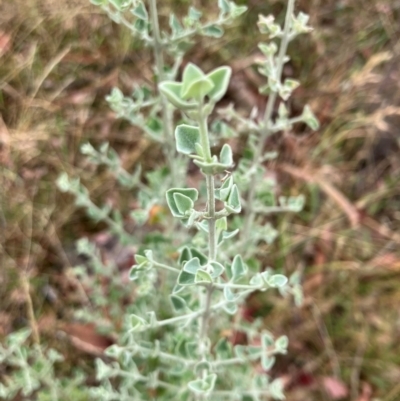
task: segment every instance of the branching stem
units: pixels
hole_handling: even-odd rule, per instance
[[[278,93],[275,91],[269,95],[264,115],[264,130],[260,135],[256,147],[255,154],[253,159],[252,170],[256,171],[261,162],[260,162],[263,152],[265,142],[268,136],[272,134],[273,132],[272,116]],[[284,60],[286,55],[288,46],[290,39],[291,20],[293,13],[295,0],[289,0],[286,12],[284,29],[279,51],[276,69],[276,78],[280,83],[282,76],[282,72],[284,64]],[[255,172],[254,172],[251,178],[247,202],[244,226],[242,233],[242,238],[248,238],[252,226],[256,215],[253,205],[256,193],[256,183],[259,178]]]
[[[165,97],[161,93],[161,102],[164,139],[164,146],[166,154],[167,162],[169,166],[171,174],[170,176],[176,178],[177,171],[175,161],[175,151],[173,137],[173,118],[171,109]],[[157,0],[149,0],[150,16],[153,33],[153,51],[156,64],[158,78],[157,83],[159,84],[165,80],[165,68],[163,52],[163,43],[161,38],[159,24],[157,8]]]

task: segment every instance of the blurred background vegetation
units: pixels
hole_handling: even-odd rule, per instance
[[[246,314],[262,317],[273,333],[290,335],[289,355],[280,358],[272,374],[285,378],[287,399],[291,401],[314,400],[395,401],[400,399],[400,151],[400,0],[297,0],[297,9],[310,14],[314,34],[300,37],[288,50],[292,58],[283,74],[297,78],[303,83],[292,98],[291,111],[296,115],[308,101],[321,122],[320,131],[312,134],[305,126],[270,138],[269,149],[279,151],[279,158],[268,166],[272,174],[277,175],[281,193],[302,192],[307,196],[306,209],[298,215],[283,215],[272,219],[281,236],[267,253],[266,263],[286,271],[301,269],[304,273],[305,302],[302,308],[295,309],[290,302],[269,294],[259,294],[248,300]],[[92,238],[109,258],[121,257],[121,250],[104,234],[105,226],[91,222],[73,203],[73,199],[57,190],[55,180],[61,172],[81,177],[96,202],[117,205],[125,214],[136,202],[129,193],[118,191],[115,180],[104,170],[89,166],[80,154],[79,146],[88,140],[95,145],[108,141],[120,154],[126,169],[131,170],[140,162],[146,171],[154,167],[160,152],[125,121],[116,120],[104,99],[114,85],[129,93],[136,82],[152,84],[151,54],[123,28],[113,23],[85,0],[1,0],[0,5],[0,338],[35,321],[43,344],[57,347],[67,358],[59,372],[78,366],[93,378],[93,359],[113,342],[113,336],[99,334],[94,326],[81,324],[73,319],[73,312],[89,298],[91,289],[82,287],[67,271],[76,261],[73,242],[85,236]],[[229,29],[220,41],[201,39],[202,45],[193,48],[188,59],[208,70],[223,63],[233,67],[233,79],[224,103],[234,102],[246,114],[255,106],[263,109],[265,100],[257,92],[262,80],[253,67],[259,39],[255,23],[259,13],[276,15],[282,21],[286,2],[282,0],[242,0],[250,9],[238,25]],[[179,16],[191,3],[211,14],[218,11],[214,0],[166,0],[158,3],[164,24],[172,8]],[[132,256],[126,253],[121,264],[130,265]]]

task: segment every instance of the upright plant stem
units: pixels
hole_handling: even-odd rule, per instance
[[[271,133],[271,120],[278,93],[273,91],[268,98],[264,116],[264,125],[265,129],[259,137],[257,144],[252,166],[253,174],[250,181],[250,187],[248,195],[245,216],[244,228],[242,232],[242,238],[248,238],[249,233],[254,221],[256,214],[253,209],[253,206],[256,193],[256,182],[259,178],[255,173],[256,168],[261,164],[261,158],[263,154],[264,145],[267,138]],[[290,38],[291,19],[293,14],[294,8],[295,0],[289,0],[286,12],[284,30],[278,56],[276,79],[280,82],[282,77],[282,73],[284,62],[284,58],[286,54]]]
[[[170,177],[176,180],[177,169],[175,163],[175,151],[173,137],[173,119],[172,112],[165,97],[161,94],[162,119],[163,123],[164,143],[165,154],[170,171]],[[157,8],[157,0],[149,0],[150,16],[153,33],[153,38],[154,42],[153,51],[157,69],[158,79],[158,84],[165,80],[165,75],[164,71],[165,67],[164,61],[162,39],[161,40]]]
[[[215,261],[216,259],[217,248],[215,206],[215,182],[213,174],[206,174],[207,200],[208,232],[208,247],[209,249],[208,262]],[[213,285],[211,284],[204,289],[204,287],[200,287],[200,301],[201,307],[204,311],[201,318],[199,329],[199,345],[198,349],[200,357],[205,360],[205,352],[207,352],[206,343],[207,334],[208,332],[212,293],[214,289]],[[200,104],[199,111],[199,121],[200,139],[202,147],[206,160],[210,162],[212,159],[208,133],[207,120],[207,116],[203,111],[203,106]],[[205,368],[202,373],[203,380],[209,372]]]

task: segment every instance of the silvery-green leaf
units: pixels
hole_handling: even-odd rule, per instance
[[[200,283],[212,283],[213,281],[211,275],[207,272],[204,270],[200,269],[198,270],[197,271],[195,277],[195,283],[199,284]]]
[[[208,260],[208,257],[203,253],[197,249],[195,248],[190,248],[191,250],[192,257],[197,257],[199,260],[201,265],[203,265],[207,264]]]
[[[244,263],[242,258],[239,254],[234,257],[231,268],[233,279],[234,281],[243,276],[247,273],[247,267]]]
[[[196,189],[192,188],[182,189],[184,188],[173,188],[169,190],[168,190],[166,194],[167,203],[174,217],[183,217],[182,213],[179,210],[176,204],[175,198],[174,195],[178,193],[185,196],[189,198],[193,201],[196,201],[198,197],[198,192]]]
[[[275,379],[269,386],[269,390],[271,397],[277,400],[283,400],[285,399],[285,395],[283,393],[283,389],[284,387],[282,379],[278,378],[279,379]]]
[[[143,34],[144,33],[147,31],[148,25],[147,21],[143,20],[138,18],[135,22],[134,25],[134,27],[138,32]]]
[[[221,150],[219,159],[221,164],[223,164],[228,167],[232,166],[233,162],[233,158],[232,151],[231,147],[227,144],[224,144]]]
[[[251,279],[249,283],[251,285],[255,287],[262,287],[264,283],[264,282],[260,273],[256,273]]]
[[[212,271],[211,276],[214,278],[216,278],[220,276],[225,270],[223,266],[223,265],[218,262],[214,261],[212,261],[211,263],[210,261],[211,268],[212,266]]]
[[[222,234],[223,239],[229,239],[233,237],[239,233],[239,229],[235,229],[237,230],[229,231],[224,231]]]
[[[319,124],[318,120],[315,116],[311,109],[308,105],[306,105],[303,110],[302,116],[301,116],[304,123],[308,125],[312,130],[316,130],[319,128]]]
[[[264,351],[265,353],[268,349],[268,348],[274,345],[274,339],[273,335],[269,332],[265,330],[264,330],[261,335],[261,344]]]
[[[180,312],[185,310],[187,308],[186,301],[182,298],[176,295],[170,295],[170,297],[173,307],[176,312]]]
[[[106,355],[113,358],[119,358],[119,356],[123,353],[124,349],[121,347],[115,344],[113,344],[104,351],[105,355]]]
[[[216,229],[219,230],[226,230],[227,228],[227,219],[228,218],[224,217],[219,219],[216,221]]]
[[[113,375],[113,369],[99,358],[96,358],[95,362],[96,366],[96,380],[101,381],[110,377]]]
[[[177,281],[178,284],[182,286],[189,285],[191,285],[195,283],[195,275],[182,270],[179,275]]]
[[[201,265],[198,257],[193,257],[193,258],[186,262],[183,269],[185,271],[192,274],[196,274],[196,273],[201,267]]]
[[[158,85],[160,91],[168,100],[171,103],[176,107],[182,110],[192,110],[197,107],[197,104],[193,102],[188,102],[181,98],[182,83],[180,83],[169,81],[164,81]]]
[[[232,291],[229,287],[230,286],[225,286],[223,291],[225,299],[228,301],[234,301],[236,297],[235,296]]]
[[[147,322],[142,318],[134,314],[131,314],[129,317],[130,329],[132,331],[137,331],[141,329],[143,327],[147,325]]]
[[[261,363],[262,367],[265,371],[269,371],[271,369],[275,362],[275,357],[263,354],[261,357]]]
[[[281,336],[275,341],[275,345],[278,351],[285,353],[286,353],[289,342],[288,336],[284,335],[282,336]]]
[[[188,211],[192,209],[194,205],[194,202],[188,197],[180,193],[176,193],[172,196],[174,196],[174,200],[177,208],[179,212],[183,215]]]
[[[274,288],[277,288],[282,287],[287,284],[288,280],[289,279],[285,276],[281,274],[274,274],[276,275],[272,275],[268,280],[268,285]]]
[[[208,26],[202,30],[203,35],[212,37],[216,38],[220,38],[223,36],[224,32],[224,31],[220,26],[214,25],[210,25],[212,26]]]
[[[241,15],[245,12],[247,11],[247,6],[237,5],[235,3],[231,2],[231,13],[232,17],[236,18],[237,17]]]
[[[189,15],[188,13],[189,18],[196,21],[200,19],[202,15],[202,12],[198,10],[194,7],[190,7],[189,10]]]
[[[241,209],[241,205],[239,193],[239,192],[237,187],[235,183],[232,187],[228,200],[224,204],[225,207],[228,212],[233,213],[240,213]]]
[[[225,94],[227,90],[231,76],[232,72],[232,68],[225,66],[227,67],[221,67],[214,70],[207,75],[207,78],[213,82],[214,86],[212,90],[208,94],[209,98],[214,102],[219,101]]]
[[[176,14],[171,13],[170,16],[169,21],[169,25],[172,31],[173,37],[180,35],[183,31],[183,28],[179,21],[175,15]]]
[[[188,63],[184,69],[182,76],[182,80],[181,97],[185,91],[186,92],[191,84],[196,81],[200,79],[205,77],[204,73],[199,67],[192,63]]]
[[[148,14],[146,8],[143,3],[142,1],[139,1],[136,6],[132,10],[131,8],[131,13],[140,19],[143,20],[147,21],[148,19]]]
[[[175,131],[176,145],[177,151],[184,154],[190,154],[196,152],[196,144],[200,142],[200,132],[198,127],[196,127],[184,124],[180,124],[182,125],[177,126]]]
[[[185,246],[180,252],[179,261],[178,259],[178,264],[181,266],[187,261],[191,259],[192,257],[191,253],[189,248]]]
[[[212,81],[206,77],[203,77],[190,83],[186,90],[182,91],[181,97],[186,100],[191,99],[195,99],[198,101],[200,101],[213,89],[214,85]]]
[[[231,3],[227,0],[218,0],[218,6],[223,13],[226,13],[230,12],[231,8]]]
[[[189,382],[188,385],[189,389],[196,394],[204,394],[211,393],[214,388],[217,377],[218,376],[214,373],[209,375],[204,379],[200,379]]]

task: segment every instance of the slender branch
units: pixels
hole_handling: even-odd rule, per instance
[[[175,151],[173,137],[173,118],[171,109],[165,97],[161,93],[161,109],[163,125],[164,141],[164,147],[166,154],[167,162],[169,166],[171,174],[170,177],[176,180],[177,169],[175,163]],[[163,43],[161,38],[159,24],[157,8],[157,0],[149,0],[151,22],[153,33],[153,51],[156,64],[158,79],[158,83],[165,81],[165,68],[163,52]]]
[[[269,135],[273,134],[272,116],[278,93],[279,92],[273,92],[269,95],[264,115],[264,130],[259,137],[256,148],[255,154],[253,160],[252,167],[256,167],[260,164],[260,160],[263,152],[265,141]],[[291,20],[293,13],[295,0],[289,0],[285,18],[285,24],[277,61],[276,79],[280,82],[282,77],[282,72],[284,63],[284,59],[286,55],[290,37]],[[256,183],[259,178],[254,172],[250,181],[249,193],[247,199],[247,203],[244,226],[242,233],[242,238],[248,238],[250,230],[254,222],[256,213],[253,209],[253,205],[256,193]]]

